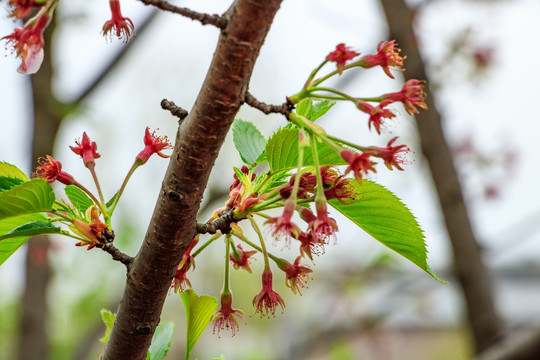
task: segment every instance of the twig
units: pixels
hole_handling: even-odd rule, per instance
[[[118,261],[125,265],[128,270],[129,270],[130,266],[134,259],[134,258],[124,253],[117,248],[111,243],[107,243],[100,247],[102,250],[108,253],[112,256],[113,260]]]
[[[175,105],[175,103],[166,99],[161,100],[161,105],[162,109],[167,110],[173,115],[177,117],[181,120],[182,120],[187,117],[188,113],[186,110],[180,107]]]
[[[212,15],[204,13],[200,13],[184,7],[178,7],[171,4],[165,1],[161,0],[141,0],[146,5],[152,5],[157,7],[160,9],[178,14],[200,22],[204,25],[210,24],[215,26],[221,29],[225,28],[227,21],[221,16],[216,14]]]
[[[231,230],[230,224],[237,222],[242,219],[236,219],[233,214],[233,208],[223,210],[220,214],[219,217],[211,222],[205,223],[197,223],[196,227],[197,233],[202,234],[208,233],[210,234],[214,234],[218,231],[220,231],[224,234],[228,234]]]
[[[290,102],[286,102],[280,105],[275,105],[267,104],[258,100],[248,91],[246,91],[244,102],[249,105],[257,109],[266,114],[274,113],[278,113],[282,114],[286,116],[291,112],[294,106]]]

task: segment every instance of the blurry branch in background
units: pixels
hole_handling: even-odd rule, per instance
[[[462,289],[467,309],[467,318],[474,340],[474,351],[479,352],[486,349],[504,337],[504,328],[495,307],[491,279],[487,269],[483,262],[479,247],[473,233],[457,174],[453,164],[451,153],[442,130],[440,115],[435,106],[434,95],[426,86],[427,102],[429,110],[416,115],[417,124],[422,150],[430,169],[453,250],[454,271]],[[404,0],[381,0],[390,33],[390,39],[396,39],[407,58],[405,78],[427,79],[424,63],[420,55],[413,28],[414,13],[407,6]]]
[[[83,90],[77,98],[71,101],[71,105],[77,105],[84,101],[102,82],[117,66],[135,44],[137,38],[132,38],[129,42],[124,45],[118,53],[105,64],[103,66],[101,71],[87,87],[87,88]],[[144,20],[137,24],[137,33],[139,37],[145,32],[149,25],[153,23],[160,11],[154,8]]]
[[[536,360],[540,358],[540,329],[538,329],[520,336],[508,336],[507,338],[482,352],[471,360]]]

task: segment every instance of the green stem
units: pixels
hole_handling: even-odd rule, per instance
[[[202,251],[214,241],[223,235],[221,233],[217,233],[212,236],[200,247],[192,254],[193,259],[194,258]]]
[[[229,276],[230,260],[229,262],[230,252],[231,238],[231,234],[227,234],[225,240],[226,244],[225,261],[224,282],[223,288],[222,292],[230,292],[229,285],[229,280],[230,274]]]
[[[315,171],[317,182],[317,191],[316,198],[320,198],[323,197],[324,199],[323,185],[319,162],[318,152],[317,149],[316,140],[314,137],[310,136],[310,141],[312,154],[315,165]]]
[[[105,203],[103,195],[95,170],[94,166],[92,166],[88,168],[90,171],[92,175],[98,194],[99,197],[102,205],[105,206]]]
[[[261,248],[249,240],[245,237],[241,235],[237,234],[232,234],[234,235],[239,239],[247,244],[256,250],[260,252],[263,252]],[[268,253],[268,257],[274,261],[276,263],[279,258],[274,255],[270,253]]]
[[[339,73],[338,72],[337,70],[334,70],[323,77],[317,80],[311,84],[311,87],[314,87],[320,84],[331,77]]]
[[[269,269],[269,265],[268,254],[262,234],[260,229],[258,225],[251,215],[247,215],[247,217],[258,236],[260,241],[261,247],[260,251],[263,253],[265,268],[265,269]]]
[[[327,62],[326,58],[320,65],[311,72],[307,80],[302,89],[302,90],[306,90],[315,76],[318,72]],[[315,82],[319,83],[322,81],[318,80]]]
[[[107,216],[107,212],[106,210],[99,200],[87,189],[81,184],[74,180],[73,185],[74,185],[78,187],[82,190],[92,199],[95,204],[100,210],[101,212],[104,216],[105,217]]]
[[[313,91],[324,91],[336,94],[343,97],[344,98],[353,102],[354,103],[356,103],[357,99],[345,93],[338,90],[332,88],[322,87],[317,87],[310,90]]]
[[[141,164],[139,161],[135,160],[134,164],[133,164],[125,178],[120,188],[116,194],[113,203],[109,209],[110,211],[110,215],[111,217],[117,204],[130,178],[134,172]]]
[[[327,135],[328,138],[333,141],[341,143],[356,149],[360,151],[367,151],[368,149],[368,148],[358,145],[336,137],[331,135]]]

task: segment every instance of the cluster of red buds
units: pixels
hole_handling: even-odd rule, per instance
[[[10,16],[22,20],[26,19],[33,11],[37,14],[26,20],[23,28],[16,28],[13,33],[0,39],[5,41],[12,49],[21,60],[21,64],[18,69],[18,72],[24,74],[32,74],[37,72],[41,66],[44,58],[44,41],[43,34],[52,19],[58,0],[9,0],[10,12]],[[113,32],[120,39],[126,43],[130,36],[134,35],[134,26],[131,20],[122,16],[120,9],[120,4],[119,0],[110,0],[111,18],[103,25],[102,34],[106,37],[112,38]]]
[[[368,128],[373,128],[380,134],[385,121],[396,116],[387,106],[396,102],[401,102],[409,114],[418,113],[417,107],[426,108],[422,81],[408,80],[400,91],[370,98],[354,97],[335,89],[322,86],[323,82],[352,68],[372,68],[380,66],[389,77],[394,78],[389,69],[402,66],[404,58],[399,55],[399,50],[395,41],[384,41],[379,44],[376,54],[363,56],[342,44],[338,45],[317,68],[313,70],[301,91],[287,98],[289,104],[297,105],[297,111],[288,113],[287,118],[298,131],[298,163],[294,174],[291,170],[260,173],[255,172],[256,163],[235,170],[225,206],[216,210],[205,226],[206,230],[213,224],[213,231],[202,231],[197,235],[180,263],[172,285],[176,291],[192,287],[187,275],[188,270],[195,267],[195,257],[219,237],[225,235],[225,273],[220,308],[213,316],[214,332],[230,328],[234,336],[245,313],[232,307],[233,298],[229,283],[229,272],[230,266],[252,272],[250,262],[257,253],[261,253],[264,260],[264,266],[261,277],[263,289],[253,297],[254,311],[262,316],[274,316],[277,308],[285,309],[285,301],[273,288],[273,273],[270,266],[271,262],[282,272],[286,285],[297,295],[305,288],[313,270],[300,262],[306,258],[313,262],[315,256],[323,254],[326,246],[336,242],[337,222],[328,213],[328,201],[334,199],[343,205],[359,199],[355,183],[360,183],[371,172],[376,172],[376,158],[380,159],[389,170],[396,169],[403,170],[402,165],[407,163],[405,156],[410,150],[406,145],[394,145],[397,137],[392,138],[385,147],[371,146],[360,146],[332,136],[314,122],[315,118],[300,110],[303,101],[312,106],[312,100],[342,101],[352,101],[358,109],[369,115]],[[298,254],[293,263],[271,253],[266,246],[265,234],[283,247],[298,247]],[[317,148],[322,146],[331,149],[339,158],[333,165],[321,164]],[[258,242],[253,242],[245,236],[238,223],[247,219],[258,236]],[[338,66],[325,75],[315,78],[326,63],[334,63]],[[199,240],[200,234],[206,232],[215,234],[197,249],[193,251]],[[282,207],[282,213],[277,216],[271,216],[264,212]],[[265,235],[255,220],[255,216],[264,218]],[[304,154],[311,151],[312,162],[304,165]],[[215,224],[226,219],[227,226],[216,228]],[[342,173],[338,166],[346,164],[346,169]],[[306,224],[301,226],[295,217],[300,219]],[[350,172],[354,177],[347,177]]]
[[[73,152],[81,157],[86,168],[90,171],[95,184],[98,196],[74,179],[72,175],[62,170],[62,164],[49,155],[38,159],[38,166],[33,176],[44,179],[51,183],[57,181],[67,186],[73,186],[79,190],[79,203],[57,202],[52,210],[52,221],[57,221],[67,226],[73,233],[63,233],[78,240],[77,246],[87,246],[88,250],[97,247],[102,247],[114,241],[114,232],[111,227],[111,217],[126,186],[135,169],[146,163],[152,154],[157,154],[162,157],[169,157],[161,152],[172,147],[167,138],[158,136],[146,128],[144,138],[144,149],[137,155],[133,164],[116,194],[109,201],[105,201],[95,169],[95,160],[101,157],[97,150],[96,142],[91,141],[88,135],[84,132],[80,141],[76,139],[75,146],[69,146]],[[85,207],[80,200],[81,196],[86,198]],[[67,189],[65,193],[69,196]]]

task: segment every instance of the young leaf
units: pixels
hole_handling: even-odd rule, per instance
[[[180,293],[186,312],[187,332],[186,355],[185,359],[188,360],[192,349],[200,336],[210,321],[211,317],[217,308],[217,299],[210,296],[199,296],[191,289],[189,289]]]
[[[19,226],[5,234],[0,236],[0,241],[10,238],[22,236],[33,236],[41,234],[59,234],[65,232],[59,227],[57,227],[47,221],[33,221]]]
[[[364,179],[361,184],[352,179],[356,191],[358,195],[357,199],[349,203],[342,204],[336,199],[330,199],[328,203],[351,220],[374,238],[414,263],[440,282],[444,282],[435,275],[427,263],[427,251],[422,230],[410,210],[391,192],[382,186]]]
[[[236,119],[233,124],[232,128],[234,145],[239,153],[241,158],[247,165],[251,165],[255,163],[263,153],[265,148],[266,140],[257,128],[250,122],[239,119]]]
[[[115,321],[115,317],[116,315],[110,311],[106,309],[101,309],[100,314],[101,312],[101,317],[106,327],[104,336],[98,340],[103,343],[107,343],[109,339],[111,331]]]
[[[18,178],[9,176],[0,176],[0,193],[4,192],[13,188],[14,187],[19,185],[23,183],[24,181]]]
[[[45,216],[39,213],[34,213],[21,216],[12,217],[0,220],[0,235],[3,235],[16,228],[27,223],[35,221],[44,221],[46,220]],[[29,236],[19,236],[0,241],[0,266],[22,245],[31,237]]]
[[[323,101],[317,102],[313,105],[311,114],[309,118],[308,119],[312,121],[314,121],[321,117],[329,110],[335,105],[335,102],[329,100],[325,100]]]
[[[71,202],[81,213],[85,213],[90,206],[94,204],[92,200],[88,196],[85,192],[78,187],[73,185],[67,185],[65,188],[65,192],[67,196]]]
[[[308,99],[303,99],[297,104],[296,108],[296,112],[297,114],[305,117],[306,118],[310,119],[312,112],[313,105],[312,104],[312,100]]]
[[[0,194],[0,219],[24,214],[50,211],[55,200],[55,196],[51,186],[45,179],[33,179]]]
[[[271,171],[291,169],[297,167],[298,151],[298,129],[285,127],[277,131],[267,142],[265,151]],[[319,161],[320,165],[345,165],[346,163],[342,158],[337,151],[324,143],[318,143],[317,148],[319,156]],[[304,166],[309,166],[314,165],[313,157],[310,151],[304,151]]]
[[[0,162],[0,176],[11,177],[17,178],[24,181],[28,181],[29,179],[27,175],[21,170],[15,166],[11,164],[4,162]]]
[[[170,347],[175,327],[174,323],[170,322],[160,323],[156,329],[155,333],[153,335],[151,344],[147,354],[147,360],[160,360],[164,359],[167,354]]]
[[[108,202],[107,200],[106,206],[107,208],[111,207],[116,198],[118,194],[118,190]]]

